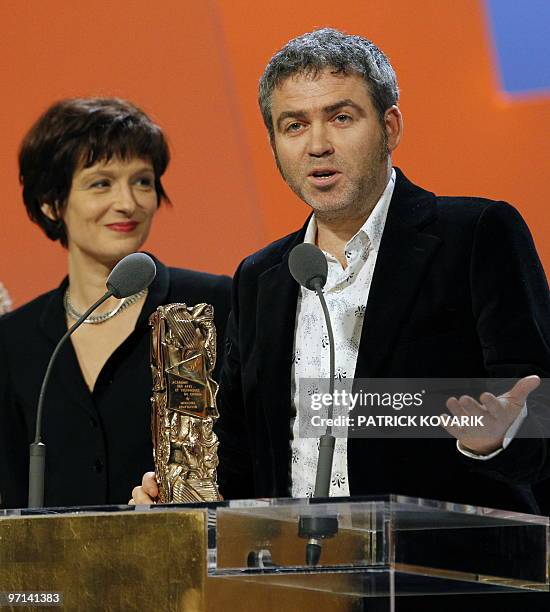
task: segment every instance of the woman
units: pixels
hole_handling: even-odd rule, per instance
[[[49,357],[61,336],[83,311],[104,293],[106,279],[115,264],[128,254],[140,249],[148,236],[157,208],[167,198],[161,180],[169,161],[169,150],[163,132],[138,107],[119,99],[74,99],[57,102],[36,122],[22,142],[19,159],[23,198],[29,217],[40,226],[50,239],[59,241],[68,251],[68,275],[59,286],[0,319],[0,489],[3,507],[25,507],[27,502],[29,444],[33,441],[38,394]],[[190,305],[206,301],[214,306],[218,340],[218,370],[222,353],[220,349],[229,307],[230,278],[166,267],[156,260],[157,275],[149,289],[121,301],[111,298],[86,321],[60,353],[46,392],[42,434],[47,447],[45,487],[45,506],[125,503],[133,485],[152,465],[150,414],[151,377],[149,359],[149,317],[159,305],[182,301]]]

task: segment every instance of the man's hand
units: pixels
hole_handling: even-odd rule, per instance
[[[142,479],[142,485],[134,488],[132,492],[132,497],[127,504],[131,505],[140,504],[150,505],[156,503],[159,493],[158,487],[154,472],[146,472]]]
[[[520,379],[511,390],[497,397],[490,393],[486,392],[481,395],[479,402],[470,396],[452,397],[447,400],[446,405],[451,414],[458,417],[465,416],[483,416],[483,427],[463,427],[449,426],[445,427],[446,431],[456,438],[464,449],[480,455],[487,455],[502,447],[506,433],[520,413],[527,399],[528,395],[540,385],[540,377],[533,375]]]

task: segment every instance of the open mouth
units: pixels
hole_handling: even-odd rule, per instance
[[[327,185],[331,184],[337,180],[341,173],[335,170],[329,169],[321,169],[313,171],[309,174],[310,181],[319,186],[323,185]]]
[[[338,173],[336,171],[328,170],[323,170],[321,171],[315,171],[310,174],[310,176],[312,176],[316,178],[328,178],[333,176]]]

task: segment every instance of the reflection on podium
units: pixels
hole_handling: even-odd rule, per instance
[[[243,610],[350,611],[359,609],[364,598],[371,598],[376,610],[394,610],[396,597],[425,594],[537,592],[549,591],[549,518],[399,496],[381,496],[355,499],[280,499],[237,501],[189,505],[127,506],[2,511],[0,518],[0,582],[3,591],[53,591],[63,593],[63,607],[70,610],[171,610],[178,611]],[[298,521],[303,517],[337,517],[338,531],[324,540],[320,563],[313,567],[305,565],[305,543],[298,533]]]

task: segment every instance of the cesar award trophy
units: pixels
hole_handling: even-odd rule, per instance
[[[216,360],[216,331],[213,320],[213,306],[205,304],[188,307],[184,304],[171,304],[159,307],[150,317],[149,323],[152,328],[151,347],[151,363],[153,379],[152,414],[152,428],[155,468],[159,489],[159,502],[164,503],[182,503],[220,500],[216,481],[217,453],[218,441],[212,427],[218,416],[215,399],[218,385],[211,376]]]

